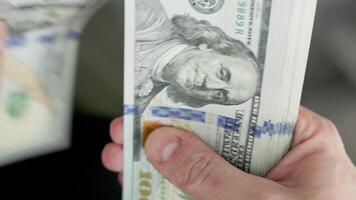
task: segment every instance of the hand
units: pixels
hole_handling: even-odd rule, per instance
[[[118,173],[118,179],[121,184],[123,183],[123,173],[122,175],[123,169],[123,119],[122,117],[114,120],[110,125],[110,135],[113,142],[114,143],[107,144],[104,148],[102,154],[102,161],[105,167],[109,170]]]
[[[206,145],[193,135],[181,130],[166,127],[155,130],[148,138],[145,144],[145,148],[148,159],[159,172],[174,184],[197,200],[236,199],[262,200],[271,199],[276,200],[281,199],[341,200],[356,199],[356,169],[345,152],[341,139],[335,126],[328,120],[304,108],[301,108],[296,127],[292,149],[269,173],[266,178],[262,178],[247,174],[232,166],[214,152]],[[111,133],[114,143],[106,146],[103,152],[103,163],[109,169],[122,174],[122,135],[122,119],[120,118],[112,122]]]

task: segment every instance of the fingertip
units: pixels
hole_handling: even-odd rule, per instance
[[[123,169],[123,150],[122,146],[112,143],[110,143],[105,146],[102,152],[101,158],[102,160],[103,165],[109,170],[115,172],[121,172]]]
[[[111,122],[110,127],[110,135],[112,140],[116,143],[122,145],[123,143],[123,118],[121,117],[119,118],[117,118]]]
[[[224,198],[224,194],[218,197],[217,193],[227,190],[225,189],[233,184],[237,184],[232,187],[239,188],[240,179],[242,180],[241,187],[247,179],[252,181],[254,180],[235,168],[225,160],[216,154],[212,149],[196,136],[183,130],[169,127],[163,127],[154,130],[148,137],[145,144],[146,156],[156,170],[169,181],[180,189],[196,199],[233,199],[231,198]]]
[[[164,162],[168,160],[174,153],[174,152],[178,147],[180,144],[180,139],[178,135],[184,132],[180,130],[175,128],[166,127],[162,127],[153,131],[148,137],[144,145],[145,150],[149,160],[157,162]]]

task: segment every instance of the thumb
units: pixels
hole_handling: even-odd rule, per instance
[[[286,189],[282,186],[271,181],[244,173],[231,165],[213,151],[205,144],[195,136],[179,129],[165,127],[157,129],[150,134],[145,144],[145,148],[148,159],[159,172],[172,183],[195,199],[199,200],[222,199],[226,200],[239,198],[240,199],[269,199],[267,195],[272,195],[275,199],[276,195],[281,196]]]

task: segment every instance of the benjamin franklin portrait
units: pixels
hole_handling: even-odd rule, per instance
[[[170,19],[160,1],[161,0],[136,0],[136,42],[135,95],[136,103],[142,113],[152,99],[163,89],[167,87],[167,95],[174,102],[179,102],[194,108],[201,107],[209,104],[232,105],[238,105],[243,103],[255,96],[259,89],[260,85],[260,72],[259,65],[253,53],[241,42],[229,36],[218,27],[211,25],[208,21],[199,20],[187,15],[178,15],[174,16]]]

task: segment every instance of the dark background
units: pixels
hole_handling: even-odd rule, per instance
[[[100,158],[102,149],[105,143],[109,142],[109,137],[108,130],[110,119],[84,114],[77,111],[74,115],[72,133],[73,133],[72,142],[72,146],[69,150],[29,160],[5,167],[0,169],[0,199],[4,200],[11,199],[34,199],[38,200],[43,199],[59,199],[68,200],[75,199],[100,200],[121,199],[121,191],[115,174],[108,171],[102,166]]]
[[[73,118],[72,139],[72,146],[69,150],[25,161],[5,167],[0,168],[0,199],[17,199],[21,198],[46,199],[75,199],[116,200],[120,199],[121,191],[115,174],[107,171],[102,165],[100,158],[102,148],[109,140],[109,124],[112,119],[121,114],[122,97],[123,23],[123,0],[113,0],[99,12],[88,25],[83,34],[78,65],[78,71],[76,81],[75,110]],[[302,100],[302,104],[333,120],[339,129],[347,150],[351,158],[356,162],[356,148],[354,144],[356,140],[356,134],[354,130],[356,119],[356,18],[356,2],[352,0],[319,0],[319,2]]]

